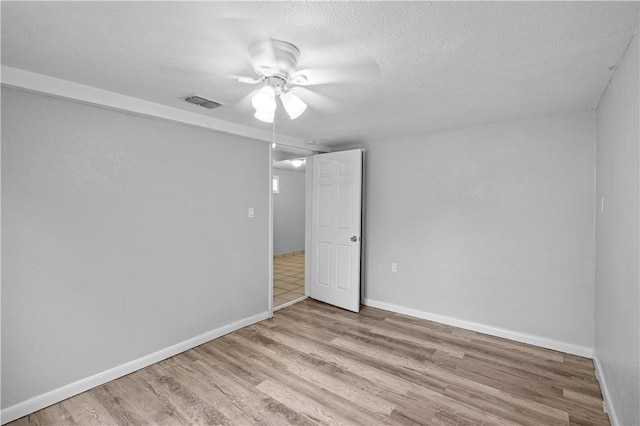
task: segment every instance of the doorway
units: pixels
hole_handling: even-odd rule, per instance
[[[272,179],[273,235],[273,270],[272,305],[274,311],[289,306],[302,300],[307,297],[305,289],[305,243],[306,175],[306,160],[303,154],[284,150],[278,149],[273,151]]]
[[[270,304],[273,312],[310,297],[355,312],[359,312],[362,269],[362,188],[363,150],[355,149],[302,158],[300,154],[288,153],[289,159],[277,158],[274,150],[272,172],[272,237],[273,268]]]

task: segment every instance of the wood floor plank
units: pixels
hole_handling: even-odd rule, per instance
[[[65,408],[67,412],[72,413],[72,417],[76,423],[83,425],[101,424],[110,423],[115,423],[115,421],[109,414],[92,396],[87,393],[84,393],[68,399],[62,402],[61,406]]]
[[[393,404],[376,396],[377,386],[366,378],[354,375],[323,360],[312,356],[304,352],[293,352],[282,349],[278,355],[285,364],[287,371],[300,377],[305,377],[322,387],[361,407],[365,408],[374,413],[389,415],[395,408]],[[260,353],[266,356],[274,356],[276,352],[267,349],[263,346],[250,341],[241,342],[236,339],[236,344],[240,345],[244,344],[247,349]]]
[[[353,356],[347,352],[326,345],[308,338],[308,336],[292,335],[277,328],[273,328],[268,335],[270,339],[289,346],[298,350],[316,357],[336,367],[353,373],[354,375],[362,377],[375,382],[381,388],[385,388],[390,391],[404,394],[413,387],[413,383],[402,378],[379,369],[366,363],[359,361],[359,355]]]
[[[238,378],[222,367],[207,363],[206,360],[196,362],[191,366],[195,373],[204,378],[213,387],[217,387],[232,400],[234,405],[246,407],[259,424],[290,424],[308,426],[315,424],[271,398],[266,397],[261,394],[254,392],[254,386],[249,385]]]
[[[347,424],[381,424],[385,422],[384,416],[378,416],[366,407],[358,406],[358,410],[350,410],[355,404],[343,396],[342,389],[327,389],[316,382],[318,370],[311,368],[302,375],[294,374],[298,371],[291,371],[287,368],[290,364],[286,359],[286,355],[283,351],[278,358],[259,356],[245,344],[238,342],[232,348],[239,349],[236,354],[239,360],[252,365],[254,370],[258,372],[261,377],[265,377],[265,381],[275,381],[315,402],[318,406],[330,406],[340,413],[340,417],[347,419]]]
[[[368,307],[357,314],[308,299],[274,313],[274,318],[242,329],[16,420],[11,425],[183,425],[383,425],[609,425],[609,419],[603,409],[601,393],[592,360]]]
[[[380,371],[389,376],[393,376],[402,381],[409,383],[411,388],[418,385],[443,392],[447,384],[440,381],[435,380],[416,371],[404,368],[400,365],[394,363],[383,357],[379,359],[363,353],[359,349],[354,350],[347,348],[334,345],[328,344],[323,340],[318,340],[314,343],[323,345],[326,350],[337,355],[341,358],[361,364],[367,368],[372,368]],[[277,330],[282,333],[288,333],[292,339],[305,339],[314,340],[314,335],[306,333],[300,334],[293,330],[283,330]]]
[[[187,418],[187,422],[191,424],[203,424],[232,425],[231,421],[224,416],[217,408],[204,399],[198,396],[191,388],[195,385],[191,380],[187,383],[179,380],[179,378],[159,367],[152,369],[145,369],[141,370],[143,379],[151,386],[153,393],[166,399],[170,405],[174,407]]]
[[[281,383],[268,379],[257,386],[257,389],[295,411],[300,413],[320,424],[338,425],[349,424],[349,419],[321,404],[317,404],[317,402],[305,395]]]
[[[449,386],[444,394],[457,401],[460,401],[487,412],[492,413],[499,417],[513,422],[517,424],[524,424],[535,426],[540,424],[549,425],[569,425],[569,415],[565,412],[559,412],[556,410],[546,410],[545,407],[532,402],[511,397],[508,395],[491,392],[474,392],[464,388],[456,386]]]
[[[127,396],[126,390],[121,387],[118,381],[112,381],[89,391],[96,399],[107,411],[111,417],[115,420],[116,424],[148,424],[149,422],[138,412],[136,412],[135,406],[131,407],[131,401]]]
[[[72,416],[62,404],[55,404],[50,406],[17,420],[17,421],[13,423],[24,425],[55,425],[59,424],[70,425],[77,425],[78,423],[74,420]]]
[[[401,333],[382,328],[375,327],[371,331],[372,333],[398,340],[402,340],[426,347],[442,353],[452,357],[462,359],[465,353],[463,350],[456,350],[444,345],[436,343],[433,343],[420,337],[415,336],[410,333]]]

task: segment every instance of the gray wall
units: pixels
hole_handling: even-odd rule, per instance
[[[578,114],[471,128],[372,144],[366,150],[366,263],[364,297],[374,301],[547,338],[593,348],[594,258],[594,113]],[[398,273],[391,272],[390,262],[398,262]]]
[[[597,219],[596,248],[595,353],[618,420],[623,425],[640,425],[640,323],[639,222],[640,218],[639,203],[639,98],[638,35],[634,40],[614,75],[610,84],[596,111],[597,121],[597,182],[596,199]],[[601,212],[601,198],[605,199],[604,212]]]
[[[305,173],[300,171],[293,171],[281,169],[273,169],[273,175],[279,176],[280,190],[280,194],[273,194],[273,236],[274,254],[279,254],[297,251],[304,250],[305,246]]]
[[[2,404],[4,408],[239,320],[268,311],[268,208],[269,144],[106,110],[35,94],[2,88]],[[255,219],[248,219],[247,209],[255,206]]]

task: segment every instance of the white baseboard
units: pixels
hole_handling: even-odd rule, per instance
[[[604,411],[608,414],[610,422],[612,426],[616,426],[620,425],[613,405],[612,400],[601,365],[601,364],[594,350],[593,358],[597,380],[599,382],[603,397],[603,405]]]
[[[545,348],[589,358],[593,357],[593,349],[588,347],[578,345],[534,335],[523,333],[479,323],[454,318],[426,312],[389,303],[363,298],[362,302],[364,305],[419,318],[453,326],[490,335],[504,338]]]
[[[270,318],[270,312],[264,312],[223,326],[145,356],[66,385],[3,409],[0,414],[1,423],[4,424],[98,386],[173,356],[239,329]]]

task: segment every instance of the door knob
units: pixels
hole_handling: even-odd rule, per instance
[[[358,237],[356,236],[352,236],[351,239],[352,242],[356,242],[358,241]]]

